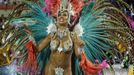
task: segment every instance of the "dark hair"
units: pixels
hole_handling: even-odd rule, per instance
[[[67,12],[68,14],[67,16],[69,16],[69,14],[68,11],[66,10],[62,11],[59,11],[58,16],[62,14],[60,13],[64,13]]]

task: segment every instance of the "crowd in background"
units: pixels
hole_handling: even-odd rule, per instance
[[[20,3],[21,0],[0,0],[0,10],[4,10],[2,9],[7,10],[8,10],[8,7],[12,7],[12,5],[16,5]],[[6,20],[6,18],[4,14],[5,13],[0,13],[0,30],[2,30],[2,26]],[[5,8],[5,6],[6,6],[6,7]]]
[[[0,0],[0,5],[15,5],[20,3],[22,1],[20,0],[11,0],[13,1],[9,0]]]
[[[9,0],[0,0],[0,4],[3,5],[5,5],[10,4]]]

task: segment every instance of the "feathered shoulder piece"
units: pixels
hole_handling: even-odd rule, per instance
[[[57,28],[55,24],[51,23],[47,28],[48,35],[50,33],[51,34],[55,33],[57,30]]]

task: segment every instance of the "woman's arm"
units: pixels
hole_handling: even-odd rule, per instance
[[[81,59],[81,54],[83,51],[84,46],[84,42],[81,40],[79,36],[78,37],[76,33],[72,33],[72,35],[74,46],[74,50],[75,54],[78,59]]]
[[[51,34],[47,34],[49,35],[42,40],[41,41],[39,44],[35,45],[35,47],[37,51],[38,52],[39,52],[49,44],[51,40]],[[29,34],[30,37],[32,34],[31,30],[27,28],[23,29]]]
[[[49,35],[43,39],[39,44],[37,48],[37,49],[39,52],[44,48],[47,46],[48,46],[49,42],[50,44],[51,38],[51,34],[47,34]]]
[[[82,69],[82,71],[83,69],[86,74],[100,74],[102,69],[108,66],[107,65],[107,64],[105,60],[101,63],[95,64],[94,64],[89,60],[87,59],[85,54],[84,53],[84,42],[79,38],[81,37],[77,36],[74,32],[73,36],[74,50],[76,56],[79,60],[80,62],[80,66]]]

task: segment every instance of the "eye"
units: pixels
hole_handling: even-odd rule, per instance
[[[66,12],[65,14],[64,12],[63,16],[67,16]]]
[[[61,16],[63,14],[59,13],[58,12],[58,16]]]
[[[68,16],[68,13],[66,11],[63,16]]]

